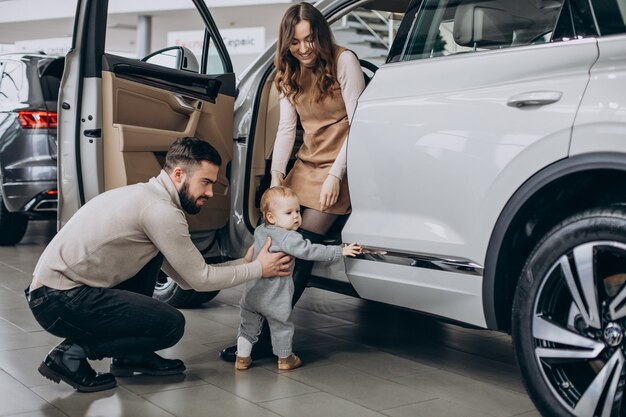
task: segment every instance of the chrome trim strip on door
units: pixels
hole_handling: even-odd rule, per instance
[[[462,258],[452,258],[420,253],[406,253],[390,251],[386,251],[382,249],[368,247],[363,249],[363,253],[357,258],[371,261],[388,263],[398,265],[452,272],[473,275],[482,276],[484,267],[472,261]]]

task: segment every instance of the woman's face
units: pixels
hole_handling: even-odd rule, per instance
[[[306,20],[303,20],[295,26],[294,36],[291,42],[289,49],[291,53],[301,64],[305,66],[313,64],[317,57],[310,22]]]

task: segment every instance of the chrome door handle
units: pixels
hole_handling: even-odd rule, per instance
[[[560,100],[562,96],[562,92],[558,91],[532,91],[515,95],[509,98],[507,102],[508,106],[519,108],[529,106],[541,106],[554,103]]]

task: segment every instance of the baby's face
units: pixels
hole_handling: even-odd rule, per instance
[[[290,230],[297,230],[300,226],[302,222],[300,211],[300,207],[298,199],[294,197],[278,197],[273,203],[270,211],[272,216],[274,225]]]

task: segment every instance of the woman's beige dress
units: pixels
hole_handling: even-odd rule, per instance
[[[349,123],[345,104],[342,97],[340,85],[336,83],[332,88],[333,96],[327,96],[318,102],[314,101],[315,86],[313,72],[304,66],[302,81],[303,92],[293,104],[299,116],[304,131],[303,142],[296,156],[297,160],[285,180],[285,185],[293,189],[298,196],[302,206],[320,210],[320,194],[322,185],[326,179],[330,169],[335,161],[349,130]],[[350,212],[350,199],[347,180],[346,175],[341,180],[341,187],[339,197],[336,204],[323,212],[327,213],[342,215]],[[346,49],[337,48],[335,59]]]

